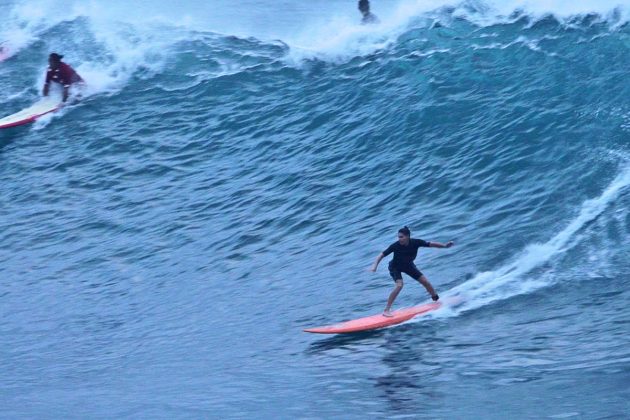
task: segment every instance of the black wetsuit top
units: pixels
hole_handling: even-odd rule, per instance
[[[419,239],[410,238],[409,244],[405,246],[402,245],[397,241],[390,245],[383,253],[384,257],[394,252],[394,256],[391,262],[392,265],[401,268],[406,267],[412,264],[417,255],[418,248],[423,247],[430,247],[430,242]]]

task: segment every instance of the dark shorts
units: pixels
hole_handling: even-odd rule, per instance
[[[391,276],[394,281],[402,279],[402,273],[404,273],[416,280],[419,280],[422,275],[423,275],[414,264],[410,264],[402,266],[394,266],[390,261],[388,268],[389,268],[389,272]]]

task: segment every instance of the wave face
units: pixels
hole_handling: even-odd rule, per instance
[[[630,30],[627,7],[616,2],[371,2],[381,24],[361,26],[352,1],[306,2],[247,0],[236,5],[225,2],[0,2],[0,36],[8,56],[0,64],[0,102],[5,115],[32,104],[42,86],[47,53],[57,50],[89,83],[81,100],[32,125],[0,132],[0,297],[0,312],[2,417],[68,417],[80,412],[93,417],[262,417],[567,418],[624,417],[629,412],[630,337],[628,333],[630,269]],[[381,311],[391,287],[385,260],[375,275],[365,271],[405,224],[416,238],[457,244],[452,250],[422,249],[416,262],[443,297],[462,295],[465,303],[394,328],[358,336],[323,339],[300,332],[304,327],[331,323]],[[395,306],[408,306],[427,299],[424,290],[409,278]]]

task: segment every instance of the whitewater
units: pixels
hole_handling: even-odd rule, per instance
[[[0,0],[0,118],[29,106],[40,97],[49,53],[58,52],[88,83],[80,99],[30,125],[0,131],[0,418],[6,418],[588,418],[626,418],[630,412],[630,82],[630,4],[626,1],[511,1],[371,0],[379,24],[361,26],[356,1],[112,1]],[[420,249],[416,263],[443,298],[461,297],[462,303],[390,328],[357,335],[323,337],[303,333],[304,328],[380,313],[393,286],[384,260],[376,274],[367,270],[405,224],[418,239],[456,243],[451,249]],[[429,301],[424,288],[407,277],[395,308]]]

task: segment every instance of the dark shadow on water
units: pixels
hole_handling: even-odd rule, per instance
[[[365,377],[364,385],[373,387],[377,392],[378,397],[388,406],[387,412],[402,415],[416,416],[422,412],[439,412],[448,392],[444,388],[444,378],[438,379],[445,369],[442,365],[444,360],[436,359],[436,348],[449,345],[439,332],[440,323],[430,322],[416,322],[368,332],[332,336],[313,342],[305,352],[309,355],[316,355],[350,346],[359,349],[365,344],[365,351],[376,351],[381,355],[380,361],[374,370],[375,374]]]
[[[413,414],[425,410],[438,408],[444,398],[444,393],[440,388],[435,378],[442,370],[439,361],[434,360],[432,349],[437,345],[445,345],[436,335],[436,327],[430,323],[414,323],[390,328],[359,333],[335,335],[312,343],[305,352],[310,355],[321,354],[332,350],[341,349],[347,346],[361,346],[362,342],[367,342],[379,337],[378,344],[379,352],[384,351],[378,371],[385,367],[388,372],[382,375],[367,377],[367,381],[378,391],[379,397],[385,401],[392,413],[401,414]]]
[[[363,332],[344,334],[338,334],[320,340],[310,344],[305,353],[308,354],[316,354],[335,349],[351,344],[355,344],[368,339],[379,337],[385,334],[386,330],[384,328],[379,330],[367,331]]]
[[[436,327],[431,323],[415,323],[402,326],[395,333],[388,335],[384,348],[387,352],[382,356],[382,367],[388,367],[388,373],[370,378],[373,383],[374,388],[378,390],[381,397],[386,400],[392,412],[399,414],[413,414],[438,407],[444,396],[435,379],[442,370],[439,361],[435,360],[432,349],[440,341],[436,336]]]

